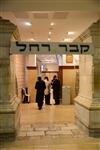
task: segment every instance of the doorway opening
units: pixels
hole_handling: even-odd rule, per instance
[[[60,81],[61,87],[60,94],[61,92],[61,98],[60,103],[63,104],[74,104],[74,100],[73,99],[77,96],[79,88],[79,57],[78,55],[74,55],[71,61],[69,63],[67,59],[66,61],[68,54],[67,56],[65,55],[59,56],[62,58],[58,59],[57,60],[57,56],[53,55],[43,55],[37,56],[35,66],[34,65],[32,62],[33,61],[35,57],[31,55],[31,56],[32,57],[28,56],[29,58],[27,62],[26,68],[27,68],[26,72],[27,78],[27,85],[29,90],[30,98],[30,102],[35,102],[35,98],[36,94],[35,85],[37,78],[37,76],[41,76],[43,80],[45,76],[48,76],[50,83],[52,80],[54,75],[57,75]],[[64,98],[66,93],[67,91],[69,95],[66,99]],[[65,103],[62,99],[62,96],[65,101]],[[69,100],[67,102],[68,97],[69,97]]]
[[[76,97],[75,89],[76,80],[76,73],[78,73],[79,69],[78,58],[77,56],[73,56],[78,59],[76,65],[74,59],[72,63],[68,62],[68,66],[59,65],[59,64],[52,64],[52,66],[48,63],[43,66],[44,65],[41,59],[41,62],[39,58],[34,55],[29,55],[25,56],[21,55],[14,55],[16,68],[16,73],[17,89],[17,93],[20,94],[21,92],[21,88],[28,86],[28,93],[30,96],[30,103],[21,103],[20,110],[21,110],[20,125],[20,130],[18,136],[23,136],[23,134],[28,135],[32,135],[33,133],[33,128],[32,131],[30,127],[34,127],[35,130],[37,125],[38,127],[37,131],[38,130],[40,130],[40,127],[47,128],[46,135],[48,134],[49,130],[50,127],[52,131],[55,127],[56,132],[60,129],[58,133],[59,133],[63,134],[61,130],[65,125],[65,128],[69,127],[68,128],[70,134],[74,134],[72,133],[73,127],[76,131],[77,130],[77,126],[73,123],[75,123],[74,112],[74,107],[73,96],[72,98],[73,94],[74,93]],[[70,95],[70,99],[69,103],[65,103],[64,105],[63,100],[61,96],[61,101],[59,106],[52,105],[48,106],[44,105],[42,112],[38,110],[35,101],[36,92],[34,87],[37,79],[37,76],[40,75],[44,78],[45,75],[49,77],[50,81],[55,74],[57,74],[58,75],[61,82],[62,87],[65,86],[70,86],[71,88]],[[67,59],[66,61],[66,55],[62,57],[66,63]],[[67,100],[66,96],[63,95],[63,89],[62,91],[62,96]],[[38,61],[38,63],[36,63],[36,58]],[[28,130],[30,130],[30,133],[28,133]],[[53,65],[54,65],[54,71],[53,69]],[[74,87],[74,92],[72,90]],[[40,59],[43,56],[41,55]],[[49,56],[47,56],[48,58],[49,60]],[[52,70],[48,69],[52,68]],[[61,126],[59,129],[60,124]],[[70,126],[71,128],[71,130],[70,131]],[[38,133],[41,134],[41,132]],[[50,134],[52,134],[51,131]],[[22,131],[24,130],[25,132]],[[44,130],[43,133],[44,135]],[[55,132],[54,135],[56,134]]]

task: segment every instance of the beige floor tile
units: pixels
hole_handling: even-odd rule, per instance
[[[18,136],[15,141],[9,142],[9,141],[2,143],[0,143],[0,150],[100,150],[100,139],[96,138],[91,138],[86,135],[75,125],[74,112],[74,106],[72,105],[65,105],[53,106],[55,105],[46,106],[44,105],[42,110],[38,110],[36,104],[22,104],[21,107],[21,118],[20,122],[21,126]]]
[[[100,148],[98,144],[78,144],[78,149],[81,150],[100,150]]]
[[[78,150],[77,144],[57,144],[55,145],[56,144],[52,145],[49,147],[49,149],[54,150]]]

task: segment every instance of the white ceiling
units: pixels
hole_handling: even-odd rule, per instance
[[[65,38],[69,38],[71,42],[72,41],[77,37],[94,22],[99,18],[99,12],[94,12],[76,11],[58,11],[54,12],[40,11],[34,12],[36,11],[33,11],[29,12],[0,12],[0,16],[4,18],[4,19],[8,19],[18,27],[20,35],[22,41],[30,41],[30,39],[34,39],[38,42],[39,41],[48,41],[48,37],[50,37],[51,41],[56,42],[60,42],[64,40]],[[24,23],[26,22],[31,22],[32,24],[32,26],[26,26]],[[76,32],[75,33],[74,35],[70,35],[66,34],[70,31]],[[53,22],[56,24],[54,26],[50,26],[50,23]],[[51,31],[51,35],[49,35],[49,31]]]
[[[20,35],[22,41],[30,41],[33,39],[37,42],[47,42],[49,37],[51,40],[51,42],[63,42],[65,38],[68,38],[70,41],[71,42],[76,38],[84,31],[93,23],[97,21],[99,17],[99,12],[93,11],[94,12],[90,11],[31,11],[21,12],[16,11],[12,12],[0,12],[0,16],[4,18],[4,19],[8,19],[18,27]],[[44,57],[44,62],[47,58],[49,63],[50,58],[53,60],[51,61],[55,61],[56,57],[52,57],[50,56],[48,59],[47,56],[43,57],[40,58],[43,60]],[[27,26],[26,27],[25,22],[31,22],[32,26]],[[69,30],[74,32],[74,35],[68,35]],[[49,23],[54,22],[54,26],[49,25],[51,24]],[[51,35],[49,35],[49,31],[51,31]]]

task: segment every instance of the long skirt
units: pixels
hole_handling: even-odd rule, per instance
[[[50,103],[50,93],[47,95],[45,95],[45,104],[49,105]]]

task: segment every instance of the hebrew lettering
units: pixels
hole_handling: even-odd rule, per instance
[[[20,51],[25,51],[26,47],[26,44],[20,44],[17,40],[16,42],[16,46],[21,47],[19,50]]]
[[[71,45],[70,43],[69,48],[70,46],[70,52],[79,52],[78,45]],[[72,49],[71,50],[71,48],[72,48]]]
[[[38,48],[37,49],[38,52],[39,50],[39,44],[29,44],[29,51],[33,50],[32,49],[32,47]]]
[[[66,53],[67,51],[67,45],[63,44],[59,44],[59,47],[61,47],[65,48]]]
[[[81,50],[81,54],[84,52],[88,52],[89,48],[89,45],[80,45]]]
[[[48,44],[41,44],[42,47],[47,47],[48,49],[49,52],[50,50],[50,45]]]

